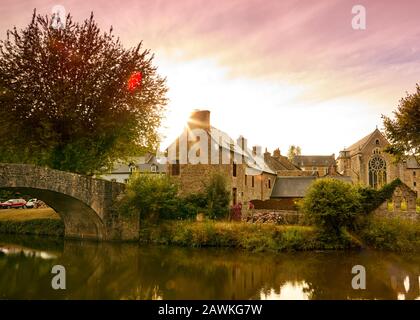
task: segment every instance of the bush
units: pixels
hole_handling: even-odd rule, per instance
[[[368,217],[366,226],[360,230],[359,234],[365,244],[376,249],[390,250],[395,251],[420,251],[420,221],[413,221],[396,217],[389,218],[381,217]]]
[[[227,184],[225,176],[218,174],[214,174],[211,178],[205,189],[205,193],[207,198],[207,214],[209,218],[214,219],[226,218],[229,213],[229,209],[230,193],[227,188]]]
[[[125,195],[119,204],[119,208],[122,213],[128,215],[139,214],[142,219],[149,219],[170,218],[178,212],[178,200],[177,196],[178,190],[177,186],[167,175],[162,175],[136,174],[131,178],[127,186],[127,190]]]
[[[172,217],[167,217],[174,219],[184,219],[195,218],[198,213],[206,213],[207,211],[206,206],[207,208],[207,197],[205,193],[194,193],[178,199],[178,210],[176,215],[172,215]]]
[[[348,241],[343,241],[332,243],[328,243],[323,241],[319,238],[321,234],[316,228],[301,226],[280,226],[272,224],[251,224],[240,222],[235,223],[218,221],[195,222],[189,221],[163,221],[158,224],[143,224],[140,233],[140,239],[142,242],[159,244],[184,246],[191,247],[231,247],[254,251],[269,251],[273,252],[303,250],[326,249],[340,249],[353,247],[356,245]]]
[[[310,187],[305,197],[300,205],[308,220],[318,226],[328,235],[340,238],[342,235],[341,229],[344,227],[352,226],[356,218],[357,212],[360,212],[359,195],[356,189],[348,183],[343,182],[336,179],[318,179]]]
[[[397,178],[390,183],[385,185],[381,189],[377,190],[370,187],[360,186],[357,187],[357,191],[360,195],[360,199],[359,199],[361,207],[362,212],[367,214],[371,212],[380,206],[383,202],[392,197],[392,195],[396,187],[397,187],[402,183],[400,179]]]

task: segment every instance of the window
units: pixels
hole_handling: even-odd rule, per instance
[[[416,175],[416,171],[413,171],[413,177],[417,176]]]
[[[373,151],[373,154],[381,154],[381,152],[379,148],[375,148]]]
[[[413,184],[414,187],[416,187],[416,181],[414,181]]]
[[[245,174],[244,179],[244,183],[246,187],[247,185],[247,175]]]
[[[255,183],[254,179],[254,176],[252,176],[251,182],[251,186],[254,187],[254,181]]]
[[[271,179],[268,179],[268,188],[271,189]]]
[[[171,174],[174,176],[178,176],[180,173],[180,167],[179,160],[176,160],[176,163],[172,164],[172,170]]]
[[[232,173],[233,177],[236,177],[237,175],[237,167],[236,162],[233,162],[233,172]]]
[[[379,139],[376,139],[375,143],[377,144],[375,145],[379,145],[380,144]]]
[[[387,179],[386,174],[386,163],[384,159],[378,155],[375,155],[371,157],[371,158],[368,165],[369,179],[369,185],[374,188],[376,189],[381,187],[385,184],[386,184]]]
[[[150,171],[156,173],[157,171],[157,165],[156,164],[152,164],[150,169],[152,170]]]

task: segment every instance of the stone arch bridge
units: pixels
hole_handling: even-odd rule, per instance
[[[25,164],[0,164],[0,189],[16,191],[42,200],[56,211],[63,220],[65,228],[65,238],[83,238],[101,240],[134,240],[138,238],[139,220],[135,217],[122,217],[114,207],[115,199],[125,191],[125,185],[82,175],[50,169],[49,168]]]

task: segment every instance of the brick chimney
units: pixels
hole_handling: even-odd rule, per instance
[[[271,156],[271,155],[270,151],[269,153],[266,147],[265,149],[264,156],[264,160],[267,161],[268,161]]]
[[[279,158],[281,157],[281,153],[279,148],[278,148],[274,150],[273,153],[273,157]]]
[[[194,110],[191,114],[189,119],[188,121],[188,125],[190,129],[203,129],[209,131],[210,129],[210,111],[208,110]]]

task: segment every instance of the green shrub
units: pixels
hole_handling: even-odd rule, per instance
[[[18,234],[37,235],[60,236],[64,236],[64,224],[62,220],[56,219],[32,219],[34,220],[18,221],[0,221],[0,234]]]
[[[214,174],[211,178],[209,183],[206,185],[205,192],[207,199],[207,214],[209,218],[214,219],[226,218],[228,214],[229,210],[230,193],[227,188],[227,184],[225,176],[218,174]]]
[[[399,217],[368,217],[366,227],[362,228],[358,233],[366,245],[378,249],[397,251],[420,251],[420,222],[401,218]]]
[[[342,236],[341,228],[348,227],[353,225],[357,214],[360,210],[359,195],[355,188],[348,183],[343,182],[336,179],[318,179],[309,188],[305,197],[301,203],[301,208],[305,214],[309,221],[311,221],[316,225],[321,228],[325,234],[334,238]]]
[[[178,213],[178,200],[177,195],[178,191],[178,187],[168,176],[164,175],[137,174],[132,177],[128,183],[126,193],[125,195],[118,204],[119,210],[124,214],[130,215],[133,214],[139,214],[142,219],[149,219],[170,218]]]
[[[362,211],[367,214],[371,212],[380,206],[386,200],[391,198],[395,188],[402,184],[401,180],[397,178],[390,183],[385,185],[381,189],[377,190],[370,187],[360,186],[356,187],[358,192],[361,198],[359,199]]]
[[[270,251],[274,252],[283,251],[307,250],[322,249],[342,249],[357,246],[351,239],[341,239],[337,242],[324,242],[320,237],[322,233],[314,227],[296,226],[282,226],[271,224],[252,224],[241,222],[226,222],[209,220],[205,222],[185,221],[162,221],[158,224],[142,224],[140,234],[140,240],[144,242],[169,245],[175,245],[191,247],[231,247],[254,251]]]

